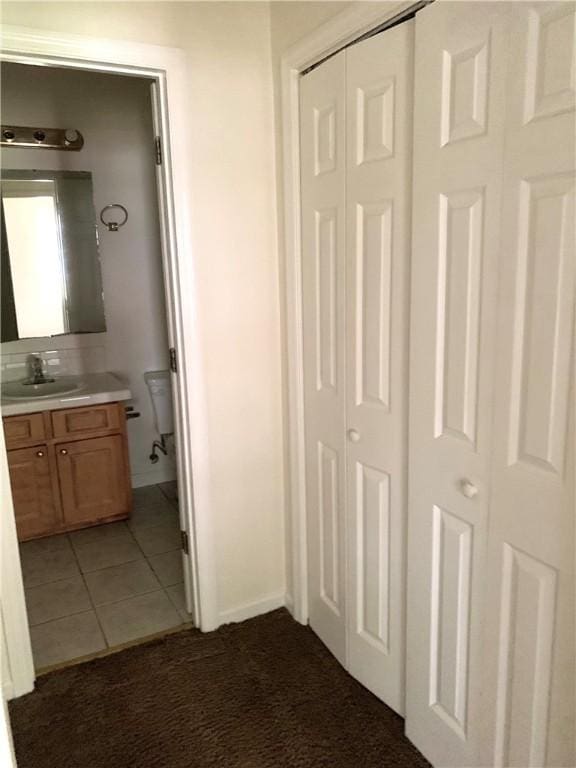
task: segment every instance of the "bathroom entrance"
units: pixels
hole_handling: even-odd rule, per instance
[[[158,210],[167,191],[159,183],[164,148],[154,126],[151,78],[67,68],[4,62],[2,69],[2,336],[0,354],[2,373],[2,413],[35,673],[180,628],[193,622],[193,585],[188,526],[191,482],[179,451],[182,394],[178,386],[172,284],[166,277],[168,239]]]

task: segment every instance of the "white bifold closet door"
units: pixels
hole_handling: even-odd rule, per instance
[[[576,42],[576,4],[567,2],[522,3],[513,3],[509,20],[506,127],[503,173],[499,301],[494,382],[494,424],[486,580],[487,600],[485,654],[482,665],[487,731],[479,763],[500,766],[576,766],[575,517],[575,394],[574,311],[576,272],[575,203],[576,181],[575,62]]]
[[[574,357],[574,3],[439,3],[418,13],[416,27],[414,184],[411,342],[410,463],[408,590],[407,734],[435,766],[574,766]]]
[[[305,419],[310,625],[351,674],[399,713],[404,709],[405,542],[407,445],[407,331],[411,178],[413,24],[412,20],[340,52],[301,79],[301,163]]]

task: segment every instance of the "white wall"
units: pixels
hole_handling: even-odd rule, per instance
[[[5,64],[2,68],[2,119],[4,123],[45,127],[74,127],[82,132],[85,142],[83,149],[78,152],[9,148],[2,152],[2,164],[4,168],[88,171],[92,172],[103,281],[107,332],[103,334],[14,342],[2,345],[3,363],[16,362],[19,351],[78,349],[82,369],[87,372],[105,369],[115,372],[132,390],[134,407],[142,416],[128,422],[132,479],[134,487],[175,478],[174,460],[161,456],[159,464],[152,465],[148,458],[153,440],[157,438],[150,399],[143,377],[144,371],[164,369],[168,366],[167,337],[153,150],[153,138],[149,84],[141,79],[86,72]],[[121,202],[129,210],[129,221],[117,233],[111,233],[99,220],[99,213],[105,204]],[[99,354],[95,354],[94,346],[99,346]]]
[[[238,616],[243,606],[268,607],[284,595],[283,498],[283,450],[281,392],[279,299],[276,227],[274,128],[269,6],[264,3],[49,3],[3,3],[3,23],[145,42],[184,48],[188,65],[191,164],[189,170],[193,202],[193,242],[201,304],[199,308],[207,379],[211,488],[216,544],[219,607],[223,621]]]

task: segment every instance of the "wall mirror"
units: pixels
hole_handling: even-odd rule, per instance
[[[106,331],[101,271],[91,172],[17,170],[2,170],[1,175],[1,341],[79,333],[96,333]]]

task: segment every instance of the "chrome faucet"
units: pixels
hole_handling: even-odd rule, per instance
[[[43,362],[41,356],[37,355],[30,355],[29,361],[31,372],[31,376],[28,383],[33,384],[43,384],[52,381],[45,376],[43,368]]]

